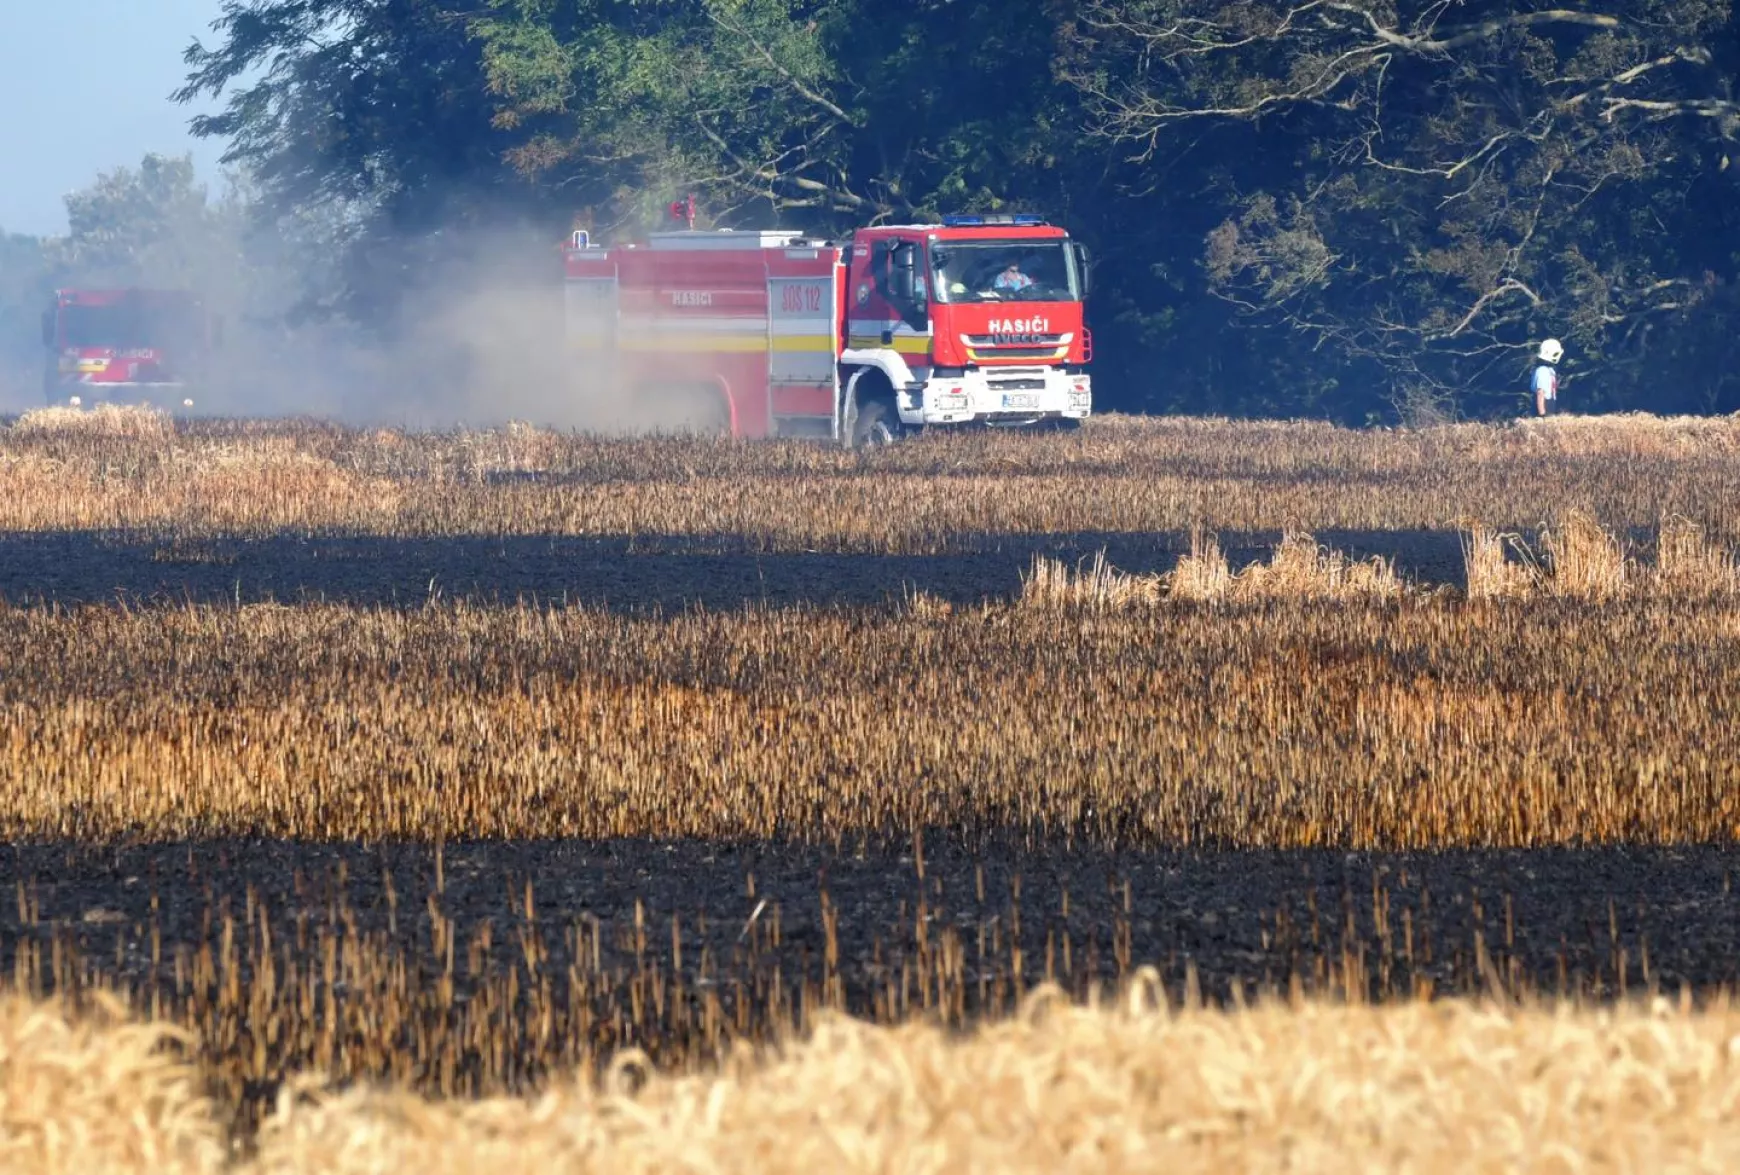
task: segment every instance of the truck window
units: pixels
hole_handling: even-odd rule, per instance
[[[931,268],[936,300],[947,303],[1023,301],[1081,301],[1080,284],[1065,241],[1057,239],[1039,240],[936,241],[931,248]]]
[[[877,290],[905,322],[917,329],[924,329],[928,322],[929,285],[922,260],[923,252],[920,243],[910,240],[891,239],[878,241],[873,246],[871,258],[871,275]],[[914,265],[912,297],[908,298],[900,297],[893,279],[896,263],[896,251],[904,246],[917,250]]]
[[[102,305],[66,305],[60,309],[62,345],[71,348],[113,348],[118,349],[183,348],[198,344],[200,323],[198,310],[184,303],[169,301],[159,303],[125,300]]]
[[[83,348],[105,347],[120,348],[142,347],[147,333],[143,317],[135,306],[118,303],[103,305],[68,305],[61,309],[61,338],[64,346]]]

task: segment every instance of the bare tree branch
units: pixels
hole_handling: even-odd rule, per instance
[[[843,123],[850,124],[852,120],[845,110],[807,85],[778,60],[765,43],[754,35],[741,21],[727,20],[714,6],[708,5],[705,12],[713,24],[743,41],[802,98],[825,111]]]
[[[1356,4],[1333,2],[1327,7],[1362,17],[1374,38],[1391,47],[1411,53],[1442,54],[1512,30],[1546,24],[1565,24],[1604,29],[1619,28],[1619,17],[1562,9],[1515,13],[1458,27],[1442,37],[1403,34],[1382,24],[1370,9]]]

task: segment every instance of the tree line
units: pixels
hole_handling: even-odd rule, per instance
[[[553,267],[547,245],[578,225],[606,237],[654,228],[672,199],[696,192],[710,224],[832,232],[959,211],[1043,211],[1095,250],[1096,377],[1102,404],[1130,410],[1321,416],[1356,423],[1520,412],[1533,348],[1547,335],[1565,340],[1564,393],[1573,409],[1704,412],[1740,410],[1732,312],[1740,241],[1736,24],[1728,0],[1611,0],[1565,7],[1521,0],[753,0],[228,0],[211,36],[189,46],[184,99],[219,99],[195,131],[223,140],[255,224],[289,226],[328,263],[289,302],[384,330],[416,310],[418,292],[470,250],[521,251],[526,274]]]

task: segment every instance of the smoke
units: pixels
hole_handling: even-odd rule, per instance
[[[374,323],[342,316],[302,319],[293,300],[251,317],[228,335],[216,363],[206,410],[236,416],[308,415],[354,424],[417,428],[492,427],[514,421],[608,433],[630,425],[608,373],[570,352],[564,327],[561,242],[520,225],[384,243],[375,252],[393,257]],[[344,278],[325,257],[289,266],[281,254],[273,286],[298,290],[300,302],[337,300]]]
[[[258,332],[242,334],[211,400],[211,410],[228,415],[264,416],[302,413],[353,424],[415,428],[494,427],[513,421],[611,435],[657,432],[720,432],[730,423],[717,383],[703,370],[684,371],[680,357],[658,357],[663,377],[653,385],[617,366],[609,342],[618,330],[615,306],[602,307],[594,319],[568,305],[561,239],[520,224],[391,242],[391,307],[371,329],[343,319],[283,331],[268,343]],[[292,269],[285,277],[307,288],[311,273]]]
[[[53,287],[133,285],[193,290],[222,326],[194,396],[196,414],[243,417],[308,416],[356,425],[417,428],[492,427],[515,421],[608,434],[683,427],[688,422],[680,408],[655,408],[618,385],[605,353],[573,351],[565,328],[562,236],[506,215],[492,226],[387,236],[367,214],[339,207],[314,209],[266,226],[245,183],[232,177],[216,199],[193,184],[191,168],[171,169],[150,158],[139,171],[117,170],[68,200],[80,212],[68,237],[43,242],[42,303],[8,327],[21,355],[38,357],[25,394],[15,386],[0,409],[15,411],[41,403],[38,316]]]

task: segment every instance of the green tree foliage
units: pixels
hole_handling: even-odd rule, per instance
[[[1052,70],[1054,23],[1044,0],[924,0],[892,10],[856,0],[665,0],[555,4],[533,0],[496,0],[491,17],[475,22],[500,126],[518,137],[507,156],[527,178],[578,193],[590,212],[604,219],[654,216],[671,191],[695,190],[707,198],[715,216],[838,229],[957,207],[992,208],[1013,203],[1068,201],[1069,189],[1052,176],[1070,134],[1052,116],[1073,97]]]
[[[314,235],[340,262],[331,287],[300,306],[305,313],[343,308],[362,320],[388,318],[436,259],[453,255],[453,238],[468,230],[522,221],[563,197],[524,182],[508,159],[517,137],[494,122],[499,102],[487,87],[481,43],[472,33],[476,7],[425,0],[228,0],[217,25],[221,41],[211,48],[196,42],[184,54],[190,71],[180,99],[223,95],[223,109],[191,120],[196,133],[226,140],[223,162],[250,176],[260,220],[298,240]]]
[[[257,179],[261,209],[343,261],[329,277],[356,315],[378,318],[477,241],[523,258],[525,273],[555,272],[547,243],[573,223],[622,234],[654,226],[668,200],[696,191],[710,223],[833,231],[955,210],[1040,209],[1067,223],[1101,258],[1093,313],[1101,394],[1122,407],[1333,416],[1347,421],[1518,409],[1533,345],[1550,333],[1568,342],[1567,395],[1579,406],[1696,410],[1740,409],[1727,316],[1740,247],[1730,154],[1740,115],[1727,93],[1740,58],[1729,0],[1620,0],[1561,8],[1520,0],[1037,0],[453,0],[227,0],[214,46],[193,45],[186,96],[223,96],[223,111],[195,122]],[[510,246],[485,228],[523,230]]]
[[[201,287],[240,271],[238,252],[242,219],[239,199],[212,201],[205,186],[197,182],[191,156],[171,157],[148,153],[137,168],[122,167],[100,174],[93,184],[66,197],[69,233],[50,242],[49,254],[58,284],[92,286],[145,285],[172,288]]]
[[[1656,385],[1649,401],[1659,409],[1707,409],[1734,396],[1726,369],[1708,370],[1688,336],[1714,327],[1734,258],[1711,253],[1715,241],[1733,243],[1734,180],[1727,161],[1740,110],[1726,99],[1730,8],[1717,0],[1657,0],[1557,9],[1498,2],[1193,3],[1188,0],[1101,0],[1086,7],[1078,84],[1090,102],[1094,129],[1150,161],[1195,127],[1235,126],[1247,150],[1274,143],[1288,167],[1229,168],[1221,222],[1207,234],[1203,257],[1209,289],[1245,321],[1300,334],[1378,389],[1478,408],[1513,402],[1534,343],[1551,334],[1563,337],[1579,360],[1571,369],[1582,405],[1618,407],[1666,376],[1684,395]]]

